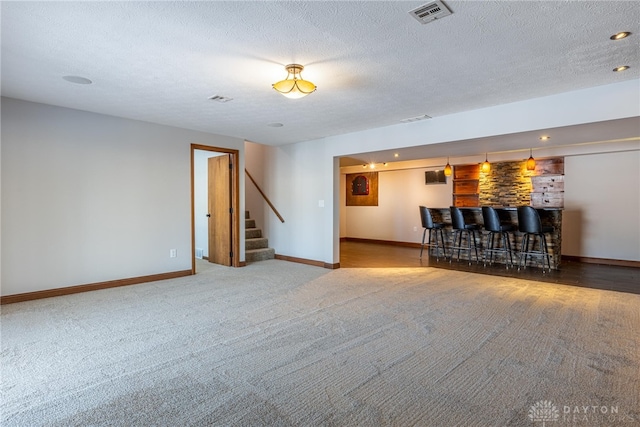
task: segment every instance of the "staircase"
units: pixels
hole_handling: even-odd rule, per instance
[[[252,262],[266,260],[275,258],[275,249],[268,247],[268,239],[263,237],[262,236],[262,230],[256,227],[255,219],[250,219],[249,211],[245,211],[245,258],[246,262]]]

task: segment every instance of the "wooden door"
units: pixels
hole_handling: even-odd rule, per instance
[[[232,266],[232,217],[233,213],[232,208],[231,175],[232,173],[231,154],[227,154],[219,156],[208,158],[208,204],[210,217],[209,218],[209,237],[208,241],[209,249],[209,262],[228,266]]]

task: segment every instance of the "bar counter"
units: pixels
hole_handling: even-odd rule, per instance
[[[561,264],[562,220],[562,214],[563,208],[536,208],[540,216],[541,220],[543,226],[550,226],[554,227],[554,232],[547,235],[547,239],[548,247],[552,262],[551,265],[552,269],[558,269]],[[450,208],[429,208],[431,212],[434,222],[440,222],[450,224],[447,228],[449,236],[445,237],[448,242],[447,251],[451,245],[451,221]],[[503,224],[513,224],[517,230],[518,223],[517,212],[517,207],[505,206],[492,206],[497,212]],[[482,207],[460,207],[465,218],[465,223],[483,224]],[[515,241],[511,242],[515,251],[519,251],[521,246],[522,233],[515,231]],[[529,257],[528,266],[542,267],[542,257]],[[481,241],[477,241],[479,250],[484,250],[486,232],[482,229],[481,233],[482,237]],[[499,263],[504,263],[504,260],[498,257],[493,261]],[[536,248],[539,240],[536,238]]]

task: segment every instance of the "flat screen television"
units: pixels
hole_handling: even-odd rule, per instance
[[[426,171],[425,174],[425,183],[426,185],[437,184],[446,184],[446,177],[444,173],[444,170],[438,170],[434,171]]]

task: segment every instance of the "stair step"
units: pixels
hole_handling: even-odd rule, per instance
[[[261,237],[262,238],[257,238],[245,239],[245,246],[246,250],[260,249],[269,247],[268,246],[268,240],[267,238]]]
[[[262,248],[260,249],[256,249],[246,250],[245,254],[245,258],[246,262],[252,262],[266,260],[275,258],[275,249],[271,248]]]
[[[268,247],[268,239],[262,236],[262,229],[256,228],[256,224],[255,220],[250,218],[249,211],[245,211],[245,262],[253,262],[271,259],[275,259],[275,249]]]
[[[262,230],[258,228],[248,228],[250,229],[245,229],[245,239],[260,238],[262,237]]]

